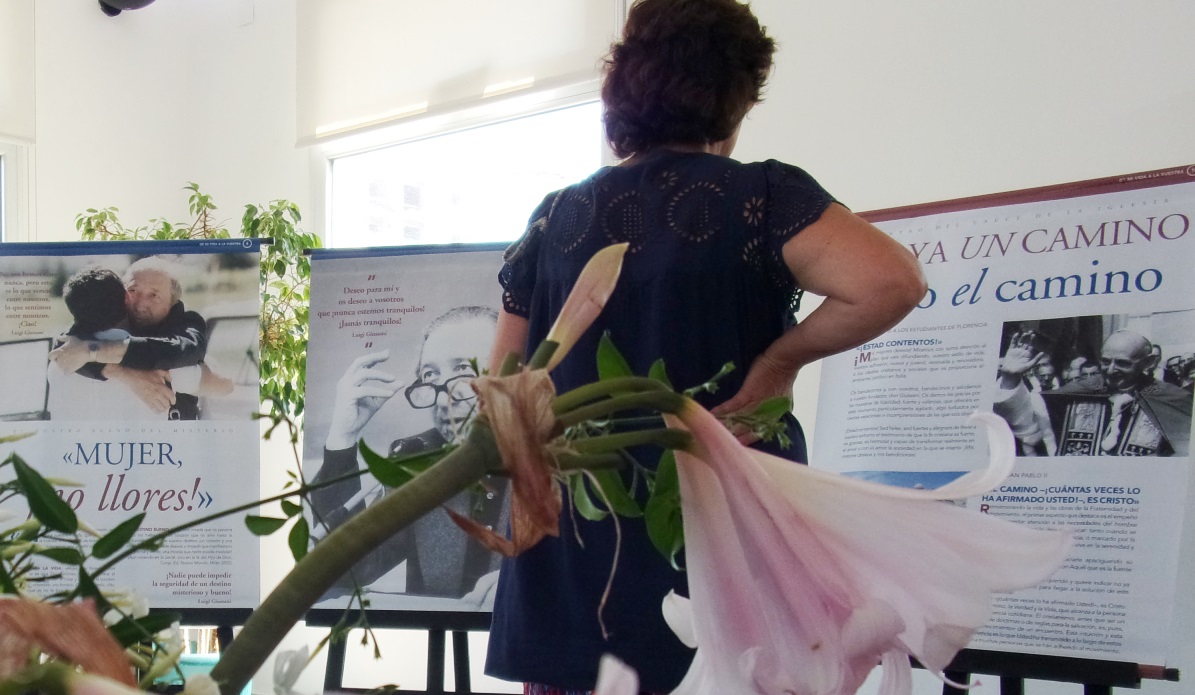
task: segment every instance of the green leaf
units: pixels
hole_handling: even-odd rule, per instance
[[[109,632],[115,637],[122,647],[128,647],[134,644],[152,639],[157,633],[169,628],[176,622],[181,622],[181,614],[172,612],[164,613],[151,613],[140,618],[125,618],[109,627]]]
[[[265,517],[254,515],[246,515],[245,520],[246,525],[250,532],[255,535],[262,536],[270,535],[281,528],[288,520],[284,518]]]
[[[18,590],[16,585],[11,576],[2,563],[0,563],[0,593],[5,594],[17,594]]]
[[[310,538],[309,528],[307,520],[300,515],[288,535],[288,544],[292,554],[296,562],[300,561],[307,554]]]
[[[590,521],[600,521],[608,517],[608,512],[597,505],[591,497],[583,475],[570,476],[569,484],[575,509],[582,517]]]
[[[145,513],[140,513],[124,521],[107,533],[94,544],[92,550],[93,557],[100,559],[107,558],[125,546],[136,533],[145,517]]]
[[[620,377],[633,376],[633,372],[625,359],[615,346],[610,338],[609,333],[605,332],[600,339],[597,351],[597,363],[599,378],[603,380]]]
[[[783,396],[778,396],[766,400],[757,405],[752,414],[755,417],[766,420],[775,420],[790,412],[792,405],[791,398]]]
[[[650,366],[648,376],[651,378],[661,382],[671,389],[673,388],[671,381],[667,375],[663,359],[658,359]]]
[[[302,506],[288,500],[282,500],[280,503],[283,511],[288,518],[302,513]]]
[[[75,548],[69,547],[52,547],[48,548],[38,548],[33,551],[35,554],[43,556],[60,563],[75,566],[82,565],[84,558],[82,554]]]
[[[658,551],[670,562],[674,568],[680,569],[677,562],[678,556],[684,545],[683,521],[680,503],[679,481],[673,451],[667,450],[661,457],[651,494],[644,508],[644,519],[649,538]]]
[[[411,472],[387,458],[373,451],[362,439],[357,446],[371,475],[384,485],[394,488],[398,487],[408,482],[414,477]]]
[[[14,455],[11,459],[19,482],[25,493],[30,510],[37,519],[48,528],[64,533],[73,534],[78,530],[78,519],[70,507],[42,476],[19,457]]]
[[[158,534],[138,543],[134,547],[135,549],[140,551],[155,552],[161,548],[165,543],[168,537]]]
[[[596,495],[598,501],[604,507],[608,505],[614,513],[626,517],[641,517],[643,513],[639,506],[631,496],[618,470],[600,470],[592,472],[592,476],[583,476],[592,484],[596,482],[604,495]]]
[[[76,592],[80,598],[90,598],[94,600],[97,612],[102,615],[107,612],[111,606],[110,602],[102,594],[91,575],[86,571],[84,567],[80,566],[78,572],[78,578]]]
[[[358,447],[371,475],[385,486],[395,489],[408,482],[417,475],[445,456],[454,447],[446,446],[413,455],[394,458],[382,457],[367,446],[362,440]]]

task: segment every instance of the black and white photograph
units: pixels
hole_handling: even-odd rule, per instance
[[[1012,428],[1021,456],[1187,456],[1189,452],[1192,404],[1192,385],[1189,365],[1195,361],[1195,332],[1191,331],[1195,313],[1189,310],[1135,315],[1084,316],[1004,323],[993,411],[1002,416]]]
[[[496,251],[464,251],[457,253],[403,253],[365,258],[313,254],[312,324],[308,366],[304,475],[310,484],[336,479],[364,467],[357,445],[361,440],[380,455],[399,457],[437,450],[460,440],[468,430],[478,404],[470,382],[486,364],[494,336],[500,289],[496,281],[502,255]],[[500,558],[466,535],[444,512],[434,512],[393,537],[346,573],[324,596],[320,607],[343,607],[358,587],[365,590],[373,610],[489,610]],[[366,474],[313,492],[312,537],[315,542],[386,494],[388,489]],[[501,529],[507,522],[507,479],[492,477],[448,502],[452,509],[491,529]]]
[[[157,422],[207,420],[248,420],[258,409],[258,255],[245,253],[134,255],[13,256],[2,259],[7,330],[0,354],[6,365],[4,380],[15,397],[0,411],[0,420],[101,421]]]

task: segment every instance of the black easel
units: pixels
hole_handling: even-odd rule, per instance
[[[1178,669],[1121,662],[967,649],[960,652],[947,668],[945,675],[951,681],[962,684],[968,683],[974,674],[994,675],[1000,677],[1000,695],[1024,695],[1025,680],[1045,680],[1081,684],[1085,695],[1111,695],[1114,687],[1139,689],[1142,679],[1179,681],[1180,675]],[[943,695],[966,695],[967,691],[947,684],[943,688]]]
[[[461,695],[491,695],[486,693],[473,693],[471,686],[468,632],[489,630],[491,614],[486,612],[374,611],[369,612],[370,627],[384,629],[420,629],[428,631],[427,685],[425,690],[396,689],[390,692],[402,695],[445,695],[444,678],[448,633],[452,637],[455,689],[450,692]],[[328,653],[324,684],[324,692],[364,693],[369,690],[343,687],[346,646],[344,640],[328,644]],[[310,610],[306,616],[307,625],[331,627],[345,617],[351,622],[353,615],[345,616],[342,610]]]

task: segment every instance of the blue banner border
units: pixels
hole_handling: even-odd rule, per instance
[[[149,255],[172,254],[207,254],[249,252],[259,252],[262,243],[268,243],[269,239],[251,238],[231,238],[227,239],[150,240],[118,241],[114,240],[98,241],[20,242],[0,243],[0,256],[63,256],[86,255]]]

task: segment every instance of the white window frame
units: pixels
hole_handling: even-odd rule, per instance
[[[600,81],[593,79],[578,83],[535,89],[533,85],[527,89],[488,98],[479,98],[441,106],[379,126],[367,127],[351,133],[333,136],[312,148],[312,178],[314,209],[309,217],[315,224],[315,232],[327,243],[331,226],[332,166],[335,159],[521,118],[598,101],[600,93]],[[617,161],[604,138],[597,144],[601,149],[601,165],[610,164]]]
[[[34,211],[32,188],[33,147],[29,145],[0,141],[0,212],[0,242],[16,242],[33,241],[32,235]]]

